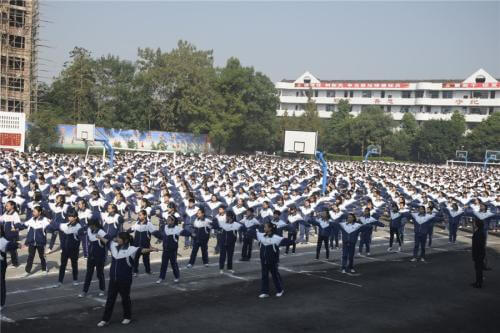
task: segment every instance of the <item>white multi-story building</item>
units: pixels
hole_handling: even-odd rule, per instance
[[[392,81],[382,80],[320,80],[307,71],[296,80],[282,80],[275,85],[279,95],[280,102],[277,112],[279,117],[285,114],[299,116],[303,113],[310,95],[316,104],[319,116],[323,118],[331,117],[332,112],[336,112],[339,101],[343,99],[348,100],[351,107],[351,113],[356,116],[367,106],[378,105],[385,111],[390,113],[395,120],[401,120],[404,113],[411,112],[419,122],[432,119],[449,119],[455,110],[462,113],[469,125],[480,122],[494,112],[500,112],[500,79],[496,79],[482,69],[480,69],[464,80],[396,80]]]

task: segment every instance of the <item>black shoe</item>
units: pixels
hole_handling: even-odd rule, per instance
[[[482,286],[480,284],[476,283],[471,283],[470,285],[475,288],[479,288],[478,289],[482,288]]]

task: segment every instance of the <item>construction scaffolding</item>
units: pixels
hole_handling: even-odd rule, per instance
[[[9,112],[20,112],[24,113],[28,116],[37,110],[38,64],[37,60],[38,56],[38,50],[37,50],[39,22],[39,0],[0,0],[0,53],[1,57],[0,66],[0,111]]]

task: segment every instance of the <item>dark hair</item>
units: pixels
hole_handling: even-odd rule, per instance
[[[127,232],[121,232],[116,236],[124,241],[124,245],[130,245],[133,241],[133,237]]]
[[[88,222],[89,227],[93,226],[97,228],[98,229],[102,228],[101,227],[101,225],[100,220],[94,217],[92,217]]]
[[[273,234],[275,233],[277,228],[276,225],[269,221],[267,221],[263,224],[266,225],[268,225],[271,229],[271,233]]]

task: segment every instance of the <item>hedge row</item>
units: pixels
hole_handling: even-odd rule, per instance
[[[324,155],[327,160],[342,161],[363,161],[365,157],[357,156],[341,155],[328,153]],[[393,157],[381,156],[380,157],[376,156],[371,156],[373,157],[369,157],[369,160],[381,161],[388,162],[394,162],[395,160]]]

